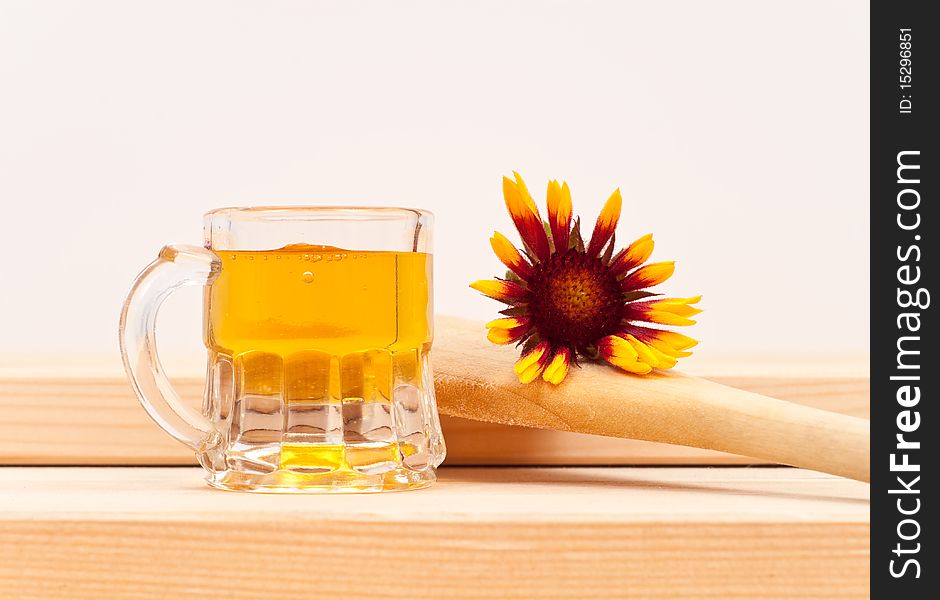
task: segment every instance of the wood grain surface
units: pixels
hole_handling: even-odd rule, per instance
[[[61,464],[122,465],[196,464],[191,452],[158,429],[138,404],[116,357],[0,357],[0,464],[23,465]],[[641,441],[484,423],[446,416],[442,418],[448,449],[447,464],[504,464],[527,465],[576,464],[755,464],[761,461],[717,452]],[[687,370],[724,384],[810,406],[861,417],[869,417],[867,357],[750,357],[720,357],[695,363]],[[198,406],[204,389],[198,357],[168,360],[176,384],[183,397]]]
[[[13,599],[84,598],[265,599],[295,597],[448,598],[756,598],[868,598],[869,587],[869,512],[868,485],[805,471],[783,468],[442,468],[439,482],[427,490],[395,494],[296,496],[251,495],[211,490],[203,484],[199,468],[52,468],[11,467],[0,469],[0,596]]]

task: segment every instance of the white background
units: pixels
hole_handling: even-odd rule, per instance
[[[201,213],[216,206],[286,203],[386,204],[423,207],[436,212],[436,312],[489,319],[498,306],[467,288],[468,282],[502,272],[486,241],[495,228],[510,234],[499,179],[516,168],[542,200],[548,178],[568,179],[576,209],[590,223],[613,188],[620,185],[626,202],[617,238],[625,242],[652,231],[657,241],[655,260],[677,260],[677,273],[663,290],[676,295],[704,294],[700,325],[687,332],[703,340],[700,353],[750,352],[831,353],[866,351],[869,337],[869,15],[863,2],[316,2],[0,1],[0,353],[65,352],[114,353],[119,307],[133,277],[166,242],[201,243]],[[171,301],[161,324],[161,345],[170,352],[199,348],[199,292],[190,290]]]

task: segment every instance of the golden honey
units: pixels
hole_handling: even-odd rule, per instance
[[[431,258],[428,254],[414,252],[352,251],[329,247],[296,244],[270,251],[230,251],[218,253],[222,263],[222,272],[206,292],[207,342],[212,350],[237,357],[247,352],[259,351],[285,357],[297,351],[315,351],[336,357],[377,348],[393,351],[419,349],[431,341],[429,289]]]

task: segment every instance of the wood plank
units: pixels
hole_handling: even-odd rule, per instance
[[[230,493],[206,488],[198,468],[19,468],[0,468],[0,589],[11,598],[273,598],[319,596],[394,598],[574,598],[611,597],[656,598],[695,597],[734,598],[866,598],[869,591],[869,510],[868,485],[800,470],[781,468],[551,468],[442,468],[437,486],[414,493],[358,495],[278,496]]]
[[[156,465],[194,464],[193,453],[164,434],[137,404],[117,357],[75,356],[0,356],[0,464],[19,465],[68,464]],[[716,452],[648,442],[490,424],[450,417],[441,417],[448,448],[447,464],[506,464],[529,465],[577,464],[756,464],[760,461]],[[795,402],[857,416],[868,417],[869,398],[868,360],[866,356],[791,357],[766,355],[714,357],[691,364],[687,371],[725,384]],[[167,357],[168,372],[180,374],[174,380],[182,396],[198,407],[203,390],[200,357]]]

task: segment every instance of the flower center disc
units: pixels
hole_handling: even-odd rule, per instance
[[[566,253],[552,255],[548,260],[538,266],[528,282],[531,295],[529,315],[542,338],[556,345],[566,345],[580,350],[606,335],[613,333],[622,319],[624,302],[619,283],[600,259],[570,249]]]

